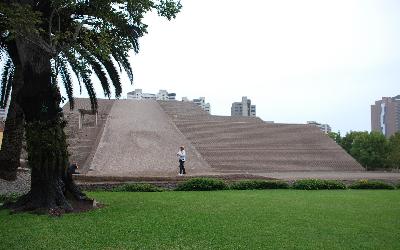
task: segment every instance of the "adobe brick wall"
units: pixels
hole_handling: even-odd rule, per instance
[[[171,118],[179,129],[191,142],[216,172],[227,173],[257,173],[281,171],[363,171],[362,166],[358,163],[331,139],[316,127],[311,125],[287,124],[266,124],[260,118],[240,117],[229,117],[204,115],[199,108],[190,103],[159,101],[160,105]]]
[[[65,110],[65,114],[69,122],[67,130],[71,161],[76,161],[82,165],[87,176],[176,176],[178,169],[176,154],[179,145],[187,146],[188,157],[187,168],[189,173],[193,175],[254,174],[286,172],[352,172],[363,171],[362,167],[336,143],[316,127],[311,125],[287,124],[269,124],[256,117],[235,117],[210,115],[191,102],[168,101],[103,100],[99,102],[99,128],[94,127],[94,117],[86,116],[82,131],[78,130],[78,112]],[[77,99],[77,107],[91,108],[89,99]]]

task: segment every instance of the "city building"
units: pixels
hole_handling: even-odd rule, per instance
[[[318,127],[319,129],[320,127],[320,130],[326,134],[330,132],[331,132],[331,128],[329,124],[322,124],[315,121],[307,121],[307,124],[314,125]]]
[[[371,130],[380,132],[384,134],[388,138],[395,133],[400,131],[400,95],[393,97],[382,97],[382,100],[375,101],[375,104],[371,105]]]
[[[156,95],[156,99],[159,100],[169,100],[168,93],[166,90],[159,90],[158,94]]]
[[[256,116],[256,105],[251,105],[251,100],[249,99],[245,96],[243,96],[241,102],[236,102],[232,103],[231,110],[231,116]]]
[[[159,90],[158,94],[144,93],[143,93],[142,89],[135,89],[134,91],[127,93],[127,99],[142,100],[146,100],[150,99],[155,100],[175,100],[176,94],[174,93],[169,93],[165,90]]]
[[[206,103],[205,101],[205,97],[200,97],[196,99],[193,99],[192,103],[193,102],[199,106],[205,111],[209,113],[211,112],[211,110],[210,103]],[[185,102],[190,102],[190,100],[186,97],[182,97],[182,101]]]

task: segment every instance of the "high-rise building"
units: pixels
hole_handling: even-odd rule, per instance
[[[249,98],[248,100],[246,96],[243,96],[241,102],[236,102],[232,103],[231,110],[231,116],[256,116],[256,105],[251,105],[251,101]]]
[[[192,103],[193,102],[199,106],[205,111],[209,113],[211,112],[210,103],[206,103],[205,101],[205,97],[200,97],[196,99],[193,99]],[[185,102],[189,102],[190,100],[186,97],[182,97],[182,101]]]
[[[330,132],[331,132],[331,128],[329,124],[322,124],[315,121],[307,121],[307,124],[313,125],[317,126],[320,130],[326,134]]]
[[[393,97],[382,97],[382,100],[376,101],[374,105],[371,105],[371,130],[381,132],[387,137],[389,137],[395,133],[400,131],[400,95]]]
[[[174,93],[169,93],[165,90],[159,90],[158,94],[144,93],[143,94],[142,89],[135,89],[134,91],[127,93],[127,99],[142,100],[146,100],[150,99],[155,100],[175,100],[176,94]]]

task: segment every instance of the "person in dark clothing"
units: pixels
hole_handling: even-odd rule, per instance
[[[66,176],[68,181],[71,181],[72,180],[72,176],[73,174],[77,174],[76,170],[79,168],[77,164],[75,163],[71,164],[67,169],[67,176]]]
[[[67,167],[65,177],[65,182],[64,193],[66,194],[68,189],[68,191],[77,199],[80,200],[88,199],[87,198],[86,196],[74,182],[72,174],[78,174],[78,172],[76,170],[80,168],[78,166],[75,162]]]

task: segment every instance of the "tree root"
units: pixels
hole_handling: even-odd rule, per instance
[[[71,182],[72,183],[67,183],[66,188],[63,193],[62,185],[57,185],[56,189],[50,190],[46,193],[41,193],[33,188],[26,194],[20,197],[17,201],[4,203],[3,208],[9,209],[11,213],[29,212],[36,214],[47,214],[51,216],[60,216],[65,213],[80,212],[87,211],[98,207],[97,203],[92,199],[88,198],[85,194],[81,192],[79,188],[75,183]]]

